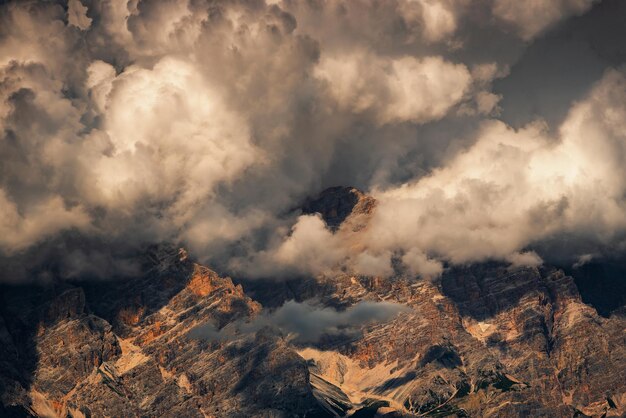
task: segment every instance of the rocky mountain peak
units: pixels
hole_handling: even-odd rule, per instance
[[[351,215],[368,214],[372,211],[375,206],[376,202],[374,198],[353,187],[337,186],[326,189],[314,198],[307,199],[302,206],[302,213],[309,214],[319,213],[330,229],[336,231]]]

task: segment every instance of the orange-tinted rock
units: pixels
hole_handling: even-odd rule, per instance
[[[218,277],[216,273],[211,270],[207,268],[202,266],[196,265],[194,270],[193,275],[187,286],[195,295],[203,297],[209,295],[213,291],[215,287],[213,283],[213,280]]]

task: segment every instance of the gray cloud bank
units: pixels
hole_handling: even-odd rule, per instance
[[[504,82],[526,47],[557,26],[601,3],[589,0],[534,0],[528,4],[510,0],[453,1],[440,0],[334,1],[72,0],[68,2],[10,2],[0,5],[0,260],[5,281],[28,275],[22,264],[56,260],[55,274],[69,277],[131,275],[136,269],[129,255],[151,242],[181,242],[202,260],[240,275],[318,274],[344,267],[365,274],[386,275],[392,273],[391,258],[398,257],[413,273],[436,277],[445,262],[458,263],[493,258],[520,264],[540,263],[540,256],[527,249],[532,244],[562,234],[579,235],[592,244],[624,246],[618,238],[625,228],[623,169],[626,110],[625,72],[618,67],[604,70],[592,89],[571,105],[565,119],[555,128],[538,119],[514,128],[497,119],[502,97],[492,86]],[[288,209],[325,187],[340,184],[355,185],[373,193],[380,203],[368,229],[358,237],[330,233],[318,217],[286,214]]]
[[[276,329],[286,336],[300,343],[317,343],[324,335],[344,335],[352,333],[359,329],[364,325],[382,322],[389,320],[401,313],[410,309],[406,306],[389,302],[380,302],[362,301],[342,311],[338,311],[329,307],[317,307],[308,303],[300,303],[293,301],[288,301],[279,308],[271,312],[266,312],[248,322],[240,320],[229,324],[223,328],[218,329],[211,323],[204,324],[196,327],[188,333],[188,337],[198,339],[227,342],[253,334],[265,327]]]

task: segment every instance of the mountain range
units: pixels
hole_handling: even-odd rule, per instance
[[[346,270],[316,277],[250,279],[225,277],[194,261],[185,249],[166,244],[149,247],[142,261],[141,274],[131,279],[53,281],[24,284],[2,284],[0,307],[0,416],[7,417],[356,417],[617,417],[626,415],[626,312],[621,282],[609,279],[622,271],[614,265],[591,264],[571,271],[548,265],[531,267],[492,262],[447,266],[438,278],[419,278],[395,266],[392,277],[360,276]],[[334,187],[303,203],[301,213],[319,213],[332,233],[358,237],[376,208],[376,200],[351,187]],[[358,320],[359,313],[382,306],[393,311]],[[312,336],[308,334],[320,321],[343,317]]]

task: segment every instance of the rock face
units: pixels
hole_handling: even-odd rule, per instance
[[[327,416],[310,389],[308,368],[305,361],[277,334],[270,330],[261,330],[254,336],[226,343],[208,341],[188,336],[192,329],[208,322],[219,328],[232,321],[256,315],[262,307],[244,294],[242,287],[206,268],[190,261],[184,252],[159,249],[150,254],[146,264],[146,275],[136,280],[113,283],[88,283],[58,291],[54,287],[8,288],[3,291],[0,337],[6,343],[2,349],[2,416],[91,417],[182,417]]]
[[[372,197],[366,195],[356,188],[339,186],[327,189],[315,198],[307,200],[302,207],[302,212],[305,214],[319,213],[326,223],[329,229],[336,231],[349,218],[353,223],[358,217],[369,214],[374,209],[376,202]]]
[[[351,404],[364,405],[376,399],[405,414],[437,416],[483,416],[506,417],[539,416],[621,416],[625,413],[626,385],[622,376],[626,369],[624,339],[625,320],[620,317],[602,318],[590,307],[581,302],[572,279],[557,271],[528,268],[509,271],[505,266],[484,265],[465,270],[453,270],[446,273],[441,283],[370,280],[347,278],[338,282],[339,293],[350,299],[357,297],[407,303],[413,310],[388,323],[365,329],[360,339],[344,345],[302,349],[301,355],[310,360],[316,393],[330,404],[341,398],[328,391],[329,384],[335,386],[350,399]]]
[[[476,417],[605,417],[626,415],[626,321],[623,306],[603,316],[584,303],[574,279],[555,268],[513,268],[495,263],[449,268],[437,282],[402,276],[385,279],[344,274],[274,283],[244,282],[242,286],[190,260],[185,251],[160,246],[147,252],[143,276],[132,280],[1,287],[0,309],[0,417],[40,416],[45,417],[320,417],[344,416],[365,417],[465,416]],[[261,311],[294,299],[301,301],[313,298],[322,305],[342,309],[363,301],[389,301],[404,304],[410,308],[389,321],[364,326],[358,334],[327,335],[314,344],[302,345],[270,328],[228,339],[209,338],[206,324],[216,331],[231,323],[256,317]],[[335,233],[356,233],[366,226],[376,201],[353,188],[334,188],[306,203],[304,213],[319,213]]]

